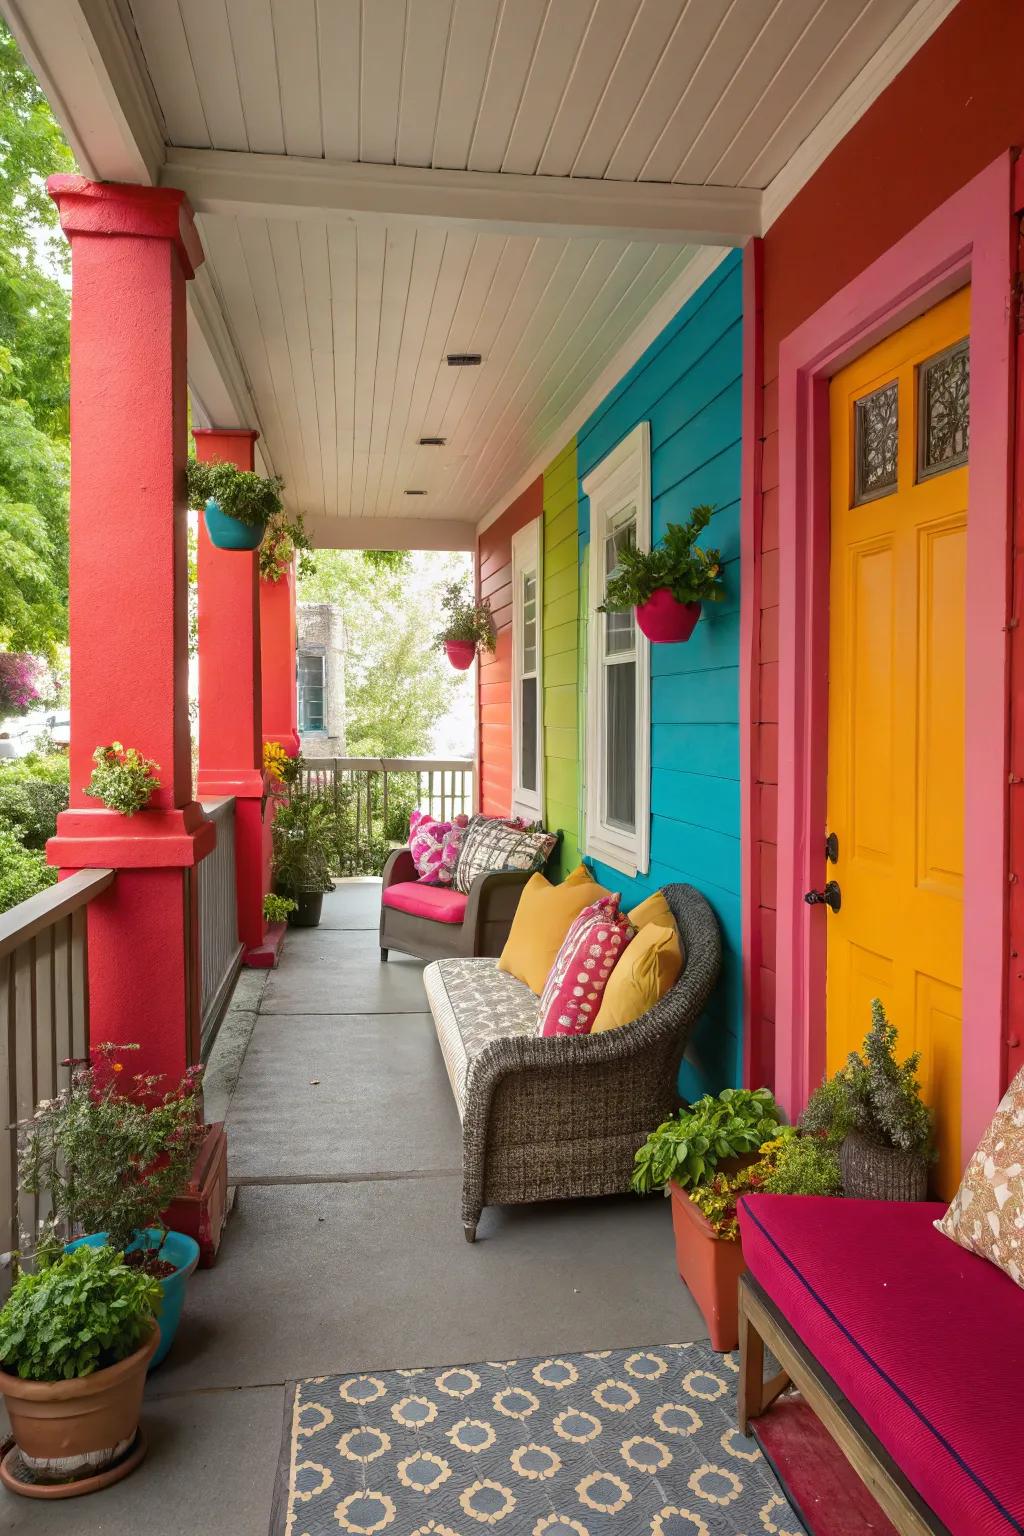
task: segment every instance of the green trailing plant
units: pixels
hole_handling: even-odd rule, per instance
[[[269,893],[264,896],[263,903],[263,916],[267,922],[275,924],[286,921],[288,914],[296,909],[296,902],[289,898],[273,893]]]
[[[268,523],[284,511],[281,500],[282,481],[277,477],[264,477],[252,471],[245,471],[225,462],[203,462],[189,458],[187,471],[189,505],[201,509],[209,499],[215,501],[223,512],[247,526],[253,527]]]
[[[110,1247],[123,1251],[147,1228],[167,1232],[161,1213],[186,1190],[204,1135],[199,1092],[203,1068],[189,1068],[175,1088],[166,1092],[160,1075],[130,1074],[130,1092],[122,1089],[126,1057],[139,1047],[106,1043],[95,1047],[91,1059],[73,1063],[70,1085],[53,1098],[41,1101],[31,1119],[20,1127],[19,1182],[25,1193],[48,1196],[53,1217],[41,1244],[45,1253],[75,1235],[107,1232]],[[159,1246],[147,1247],[138,1262],[144,1265],[160,1264]]]
[[[880,998],[871,1002],[872,1021],[863,1046],[863,1052],[851,1052],[843,1067],[813,1093],[799,1122],[803,1130],[835,1146],[853,1131],[878,1145],[929,1158],[933,1156],[933,1113],[921,1100],[918,1073],[921,1052],[914,1052],[900,1063],[897,1058],[898,1029],[888,1021]]]
[[[441,593],[442,626],[435,637],[434,646],[442,651],[446,644],[453,641],[469,642],[493,654],[496,648],[496,630],[489,599],[485,597],[477,602],[470,589],[457,580],[446,584]]]
[[[708,525],[715,509],[709,505],[696,506],[686,524],[668,524],[662,542],[647,552],[632,546],[620,549],[617,568],[607,579],[604,600],[597,610],[601,612],[623,612],[647,602],[656,590],[668,588],[677,602],[720,601],[725,597],[720,550],[700,548],[695,541]]]
[[[286,574],[294,559],[298,556],[298,576],[303,577],[312,575],[316,567],[311,558],[312,544],[307,534],[301,513],[290,518],[283,510],[270,518],[259,551],[259,567],[261,579],[273,583],[280,581]]]
[[[92,755],[95,766],[84,793],[102,801],[107,807],[127,816],[142,810],[148,803],[154,789],[159,788],[161,782],[157,775],[159,764],[143,756],[137,749],[115,742],[109,745],[97,747]]]
[[[768,1088],[753,1089],[724,1089],[718,1096],[705,1096],[658,1127],[636,1153],[632,1187],[638,1194],[666,1188],[670,1180],[685,1189],[709,1181],[721,1160],[758,1151],[763,1143],[777,1135],[782,1113]]]
[[[332,888],[332,868],[335,856],[338,819],[330,802],[295,787],[287,801],[280,805],[274,820],[272,872],[280,893],[292,897],[326,892]]]
[[[158,1279],[128,1264],[117,1249],[83,1247],[63,1255],[34,1274],[21,1274],[0,1314],[0,1366],[23,1380],[54,1382],[85,1377],[121,1361],[139,1349],[149,1336],[163,1299]]]

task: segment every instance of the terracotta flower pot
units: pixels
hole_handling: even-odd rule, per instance
[[[450,640],[445,642],[445,648],[448,659],[454,668],[461,671],[466,670],[471,666],[476,655],[476,646],[474,642],[465,640]]]
[[[159,1331],[155,1321],[149,1339],[138,1350],[118,1363],[84,1377],[55,1382],[26,1381],[6,1371],[0,1371],[0,1384],[13,1434],[23,1460],[37,1478],[64,1491],[69,1483],[92,1480],[126,1453],[137,1433],[148,1363],[159,1345]]]
[[[643,634],[653,643],[676,643],[688,640],[700,616],[701,602],[680,603],[674,598],[670,589],[664,586],[655,590],[646,602],[637,606],[635,611],[637,624]]]
[[[739,1239],[732,1241],[718,1237],[707,1220],[685,1191],[672,1182],[670,1189],[677,1264],[679,1274],[701,1311],[709,1331],[712,1347],[721,1352],[733,1351],[738,1345],[738,1280],[746,1268]]]

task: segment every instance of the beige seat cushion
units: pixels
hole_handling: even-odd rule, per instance
[[[944,1216],[934,1223],[937,1229],[971,1252],[985,1258],[1007,1273],[1019,1286],[1024,1287],[1024,1067],[1013,1079],[966,1170],[959,1188]]]
[[[537,1034],[539,1015],[538,999],[525,983],[499,969],[493,957],[445,958],[428,965],[423,974],[424,986],[459,1113],[462,1118],[474,1059],[494,1039]]]

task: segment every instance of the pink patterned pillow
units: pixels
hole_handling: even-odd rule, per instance
[[[553,965],[540,1000],[539,1036],[589,1034],[600,1008],[605,988],[615,966],[635,932],[625,915],[619,912],[620,895],[602,898],[583,910],[571,925]]]
[[[468,818],[462,814],[451,821],[440,822],[420,810],[413,810],[410,815],[410,834],[409,845],[418,877],[424,883],[434,885],[451,885],[462,837],[468,824]]]

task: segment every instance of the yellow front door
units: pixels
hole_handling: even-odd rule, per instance
[[[900,1055],[920,1049],[923,1093],[935,1110],[939,1153],[936,1188],[949,1196],[959,1177],[964,791],[964,685],[969,289],[963,289],[876,347],[832,379],[830,398],[832,484],[828,779],[828,830],[838,840],[837,860],[827,868],[841,890],[841,909],[827,915],[827,1061],[832,1073],[862,1041],[870,1022],[870,1000],[879,995],[899,1033]]]

